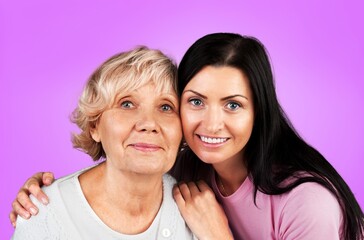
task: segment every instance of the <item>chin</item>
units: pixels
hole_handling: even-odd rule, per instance
[[[215,152],[216,153],[200,153],[196,154],[199,159],[205,163],[209,164],[213,164],[218,163],[225,160],[224,159],[224,158]]]
[[[134,169],[134,172],[138,174],[145,175],[163,175],[169,171],[172,167],[172,165],[164,166],[160,166],[162,165],[157,166],[151,165],[147,166],[143,165],[145,166],[139,166]]]

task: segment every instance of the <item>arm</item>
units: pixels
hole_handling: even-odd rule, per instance
[[[221,206],[217,201],[213,192],[205,182],[200,181],[196,183],[192,182],[187,184],[185,183],[180,184],[174,188],[173,193],[176,202],[181,213],[187,224],[195,235],[201,240],[206,239],[233,239],[226,216]]]
[[[18,215],[25,219],[29,219],[32,215],[36,215],[38,213],[38,209],[29,198],[30,194],[34,195],[39,201],[45,205],[47,205],[49,201],[48,197],[43,192],[40,187],[44,185],[48,186],[54,181],[54,177],[53,173],[49,172],[39,172],[34,175],[28,179],[19,191],[16,198],[12,204],[12,210],[9,216],[11,222],[14,227],[16,226],[16,220]]]

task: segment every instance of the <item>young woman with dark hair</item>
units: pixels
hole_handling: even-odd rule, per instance
[[[181,100],[181,117],[186,144],[180,153],[172,172],[178,181],[195,182],[201,179],[209,182],[226,213],[235,237],[243,239],[363,239],[363,213],[353,194],[343,179],[324,157],[319,152],[304,141],[295,130],[282,109],[277,99],[271,67],[267,53],[263,45],[257,39],[229,33],[217,33],[205,36],[198,40],[188,49],[178,68],[178,87]],[[200,195],[193,184],[181,184],[175,191],[177,203],[186,204],[185,198],[195,193]],[[245,137],[239,140],[236,128],[240,124],[243,128],[240,135]],[[199,205],[190,200],[196,213]],[[254,206],[250,205],[249,200],[254,200]],[[250,183],[253,187],[249,193]]]

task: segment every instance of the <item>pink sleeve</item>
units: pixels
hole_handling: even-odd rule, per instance
[[[334,195],[330,193],[327,189],[316,183],[304,183],[292,190],[288,195],[284,206],[283,207],[279,221],[279,226],[277,229],[280,239],[288,240],[290,239],[301,240],[324,239],[328,239],[332,240],[341,239],[342,217],[341,209],[337,200]]]

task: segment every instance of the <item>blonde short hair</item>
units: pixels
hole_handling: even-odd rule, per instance
[[[94,72],[88,80],[79,100],[78,105],[72,114],[71,121],[75,123],[81,129],[81,133],[72,135],[72,142],[74,147],[83,151],[91,156],[94,161],[107,157],[100,142],[95,142],[91,136],[91,131],[95,126],[102,113],[113,106],[118,99],[119,94],[128,91],[132,91],[141,87],[148,83],[153,82],[157,90],[161,92],[172,89],[176,94],[177,90],[177,69],[176,64],[159,50],[153,50],[143,46],[127,52],[123,52],[115,55],[106,61],[99,67]]]

